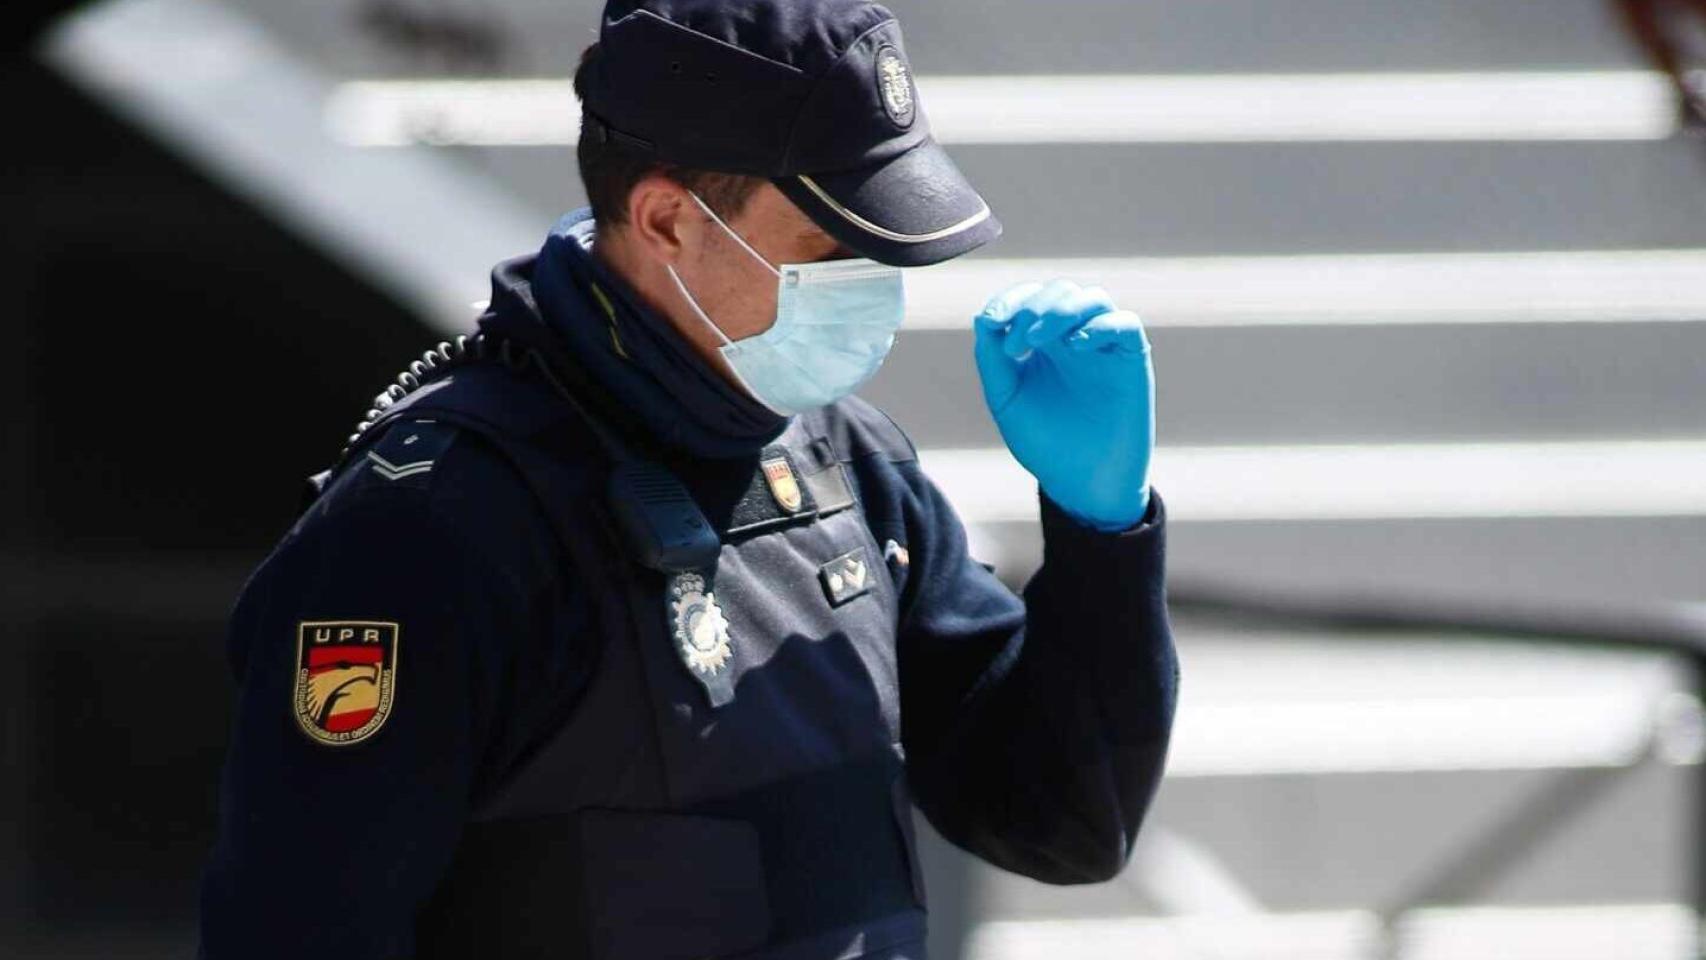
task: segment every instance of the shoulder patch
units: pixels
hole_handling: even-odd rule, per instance
[[[354,744],[375,735],[389,717],[395,701],[397,677],[396,673],[400,628],[396,621],[305,621],[298,624],[296,677],[292,693],[293,713],[302,732],[320,744],[338,746]]]

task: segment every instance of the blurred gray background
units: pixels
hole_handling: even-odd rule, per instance
[[[1128,873],[1096,887],[1049,889],[970,863],[938,842],[929,849],[934,935],[942,957],[1680,957],[1697,955],[1699,714],[1692,660],[1631,647],[1584,648],[1473,631],[1337,629],[1210,611],[1191,596],[1241,596],[1433,610],[1583,611],[1688,620],[1706,606],[1706,144],[1677,136],[1673,98],[1597,0],[1231,0],[894,3],[933,126],[1008,227],[1003,240],[969,259],[909,275],[910,325],[868,395],[907,428],[969,526],[978,553],[1019,584],[1039,557],[1032,488],[987,421],[970,356],[969,317],[1002,284],[1061,275],[1104,284],[1150,324],[1159,384],[1156,484],[1168,501],[1184,692],[1170,774]],[[6,659],[0,671],[0,919],[6,956],[183,956],[193,941],[194,879],[209,836],[230,696],[219,630],[242,580],[292,519],[298,481],[334,456],[374,392],[434,340],[469,328],[492,262],[536,247],[555,217],[580,204],[567,76],[596,29],[599,4],[498,0],[115,0],[19,7],[0,86],[10,127],[0,268],[15,318],[0,363],[0,609]]]

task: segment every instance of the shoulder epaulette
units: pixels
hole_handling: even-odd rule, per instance
[[[901,463],[916,460],[916,450],[910,439],[896,423],[877,407],[857,397],[849,397],[809,415],[814,420],[807,427],[812,431],[828,438],[842,459],[849,460],[872,455],[882,456],[892,462]]]

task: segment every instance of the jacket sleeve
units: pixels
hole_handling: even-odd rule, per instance
[[[967,553],[965,533],[950,505],[914,462],[898,465],[910,488],[907,525],[912,560],[899,634],[904,738],[915,801],[938,830],[953,843],[1007,870],[1055,884],[1107,881],[1122,870],[1162,775],[1176,701],[1178,668],[1164,596],[1164,503],[1156,493],[1144,520],[1129,531],[1110,534],[1085,528],[1043,497],[1044,562],[1019,599]]]
[[[483,557],[426,498],[400,487],[374,492],[292,533],[249,582],[233,614],[228,637],[239,689],[222,789],[220,823],[201,891],[201,956],[205,958],[392,958],[412,955],[414,918],[450,864],[502,701],[508,669],[502,641],[523,632],[527,597],[515,578]],[[350,743],[327,743],[310,732],[318,715],[333,729],[362,721],[362,711],[338,715],[327,690],[299,690],[313,683],[302,646],[315,643],[315,624],[377,623],[381,642],[391,636],[391,699],[377,728]],[[332,651],[331,669],[353,670],[347,690],[360,706],[372,707],[372,674],[362,662],[351,668]],[[328,669],[323,656],[312,671]]]

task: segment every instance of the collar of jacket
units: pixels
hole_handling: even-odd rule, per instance
[[[751,455],[779,436],[789,422],[752,399],[707,365],[666,319],[646,308],[623,280],[603,267],[590,255],[594,224],[590,210],[582,208],[567,215],[553,228],[533,262],[513,261],[494,271],[492,311],[529,311],[560,339],[577,364],[622,409],[632,414],[646,434],[668,448],[695,457],[727,458]],[[505,273],[504,290],[500,292],[500,273]]]

